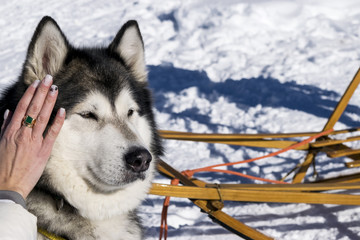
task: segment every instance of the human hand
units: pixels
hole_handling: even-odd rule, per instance
[[[60,131],[65,119],[65,110],[61,107],[57,113],[52,126],[48,128],[45,136],[43,136],[58,95],[58,90],[56,86],[51,84],[53,81],[51,76],[47,75],[43,81],[36,80],[33,84],[30,85],[19,102],[13,114],[9,111],[5,112],[4,118],[4,122],[1,128],[0,139],[0,190],[8,190],[20,193],[25,199],[37,183],[43,171],[50,156],[52,148],[56,138]],[[36,120],[35,126],[31,127],[23,125],[23,116],[30,116]]]

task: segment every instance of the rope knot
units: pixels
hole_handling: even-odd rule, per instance
[[[186,177],[190,179],[191,178],[192,178],[195,172],[192,170],[185,170],[181,172],[182,174],[186,176]]]

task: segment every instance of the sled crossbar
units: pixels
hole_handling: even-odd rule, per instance
[[[320,193],[306,192],[295,188],[290,188],[286,190],[279,188],[281,190],[274,190],[274,188],[266,189],[266,187],[261,188],[251,187],[252,186],[233,188],[223,188],[215,186],[209,187],[204,187],[182,186],[177,186],[162,184],[156,184],[154,183],[150,192],[152,194],[163,196],[167,196],[184,198],[204,200],[243,201],[241,202],[267,202],[290,203],[326,204],[352,205],[356,205],[360,206],[360,195],[340,194]],[[326,187],[315,187],[313,191],[324,191],[334,189],[360,189],[360,182],[356,185],[348,186],[340,186],[328,187],[331,189],[326,189]],[[219,194],[220,191],[221,197]]]
[[[294,140],[280,140],[278,139],[291,138],[310,137],[318,134],[318,132],[298,133],[272,134],[206,134],[170,131],[164,131],[160,130],[159,132],[162,138],[167,139],[187,141],[192,141],[212,143],[216,143],[234,145],[253,147],[272,148],[276,148],[281,149],[292,145],[298,142]],[[324,151],[327,149],[320,149],[328,146],[337,145],[347,142],[358,141],[360,140],[360,136],[355,136],[344,139],[337,140],[333,139],[324,140],[320,140],[313,143],[296,148],[296,150],[307,150],[316,148]],[[351,133],[355,132],[360,131],[360,128],[352,128],[350,129],[340,130],[331,132],[328,136],[347,133]]]

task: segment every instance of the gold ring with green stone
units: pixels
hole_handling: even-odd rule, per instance
[[[36,121],[37,120],[27,115],[25,117],[24,115],[23,121],[23,125],[27,127],[31,128],[35,125]]]

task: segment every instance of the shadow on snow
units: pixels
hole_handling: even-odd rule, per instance
[[[323,118],[328,118],[331,114],[341,96],[336,92],[322,89],[318,87],[310,85],[300,85],[293,81],[282,83],[278,79],[260,77],[256,78],[236,80],[228,79],[223,82],[212,82],[205,72],[195,71],[160,65],[161,66],[148,66],[149,74],[149,83],[155,95],[155,106],[160,111],[170,113],[175,117],[189,118],[200,122],[209,126],[212,126],[209,118],[198,113],[197,109],[188,109],[183,112],[177,114],[172,112],[164,107],[167,100],[164,96],[165,93],[171,92],[178,94],[183,90],[192,87],[196,88],[199,95],[213,103],[220,97],[224,97],[230,102],[235,103],[237,107],[244,110],[259,105],[266,107],[278,108],[283,107],[308,113]],[[350,118],[346,113],[360,113],[360,107],[353,105],[349,105],[339,121],[349,126],[358,126],[359,122]]]

